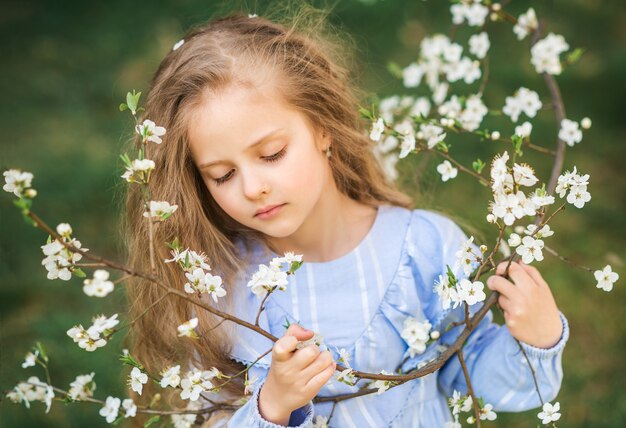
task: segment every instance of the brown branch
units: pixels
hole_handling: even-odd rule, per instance
[[[481,428],[480,410],[477,399],[474,393],[471,382],[468,370],[466,366],[465,361],[463,355],[462,349],[458,349],[457,354],[458,358],[461,365],[468,389],[468,392],[472,400],[473,407],[476,419],[477,428]]]
[[[257,314],[255,320],[255,325],[258,326],[259,326],[259,320],[260,316],[264,309],[264,305],[271,293],[271,291],[267,291],[267,292],[263,299],[261,303]]]

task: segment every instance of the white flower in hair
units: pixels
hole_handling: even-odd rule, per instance
[[[181,39],[173,45],[172,50],[175,51],[183,45],[185,41],[184,39]]]

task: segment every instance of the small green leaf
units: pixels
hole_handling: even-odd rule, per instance
[[[71,273],[77,277],[82,278],[86,278],[87,276],[84,271],[81,270],[83,269],[77,268]]]
[[[128,92],[126,98],[126,103],[128,107],[131,111],[133,115],[136,113],[140,96],[141,96],[141,92],[136,93],[134,89],[133,92]]]
[[[290,268],[288,272],[289,274],[293,274],[301,267],[303,263],[301,262],[295,261],[291,263]]]
[[[48,357],[44,347],[42,343],[40,342],[36,342],[36,349],[38,350],[39,354],[43,360],[47,363],[48,361]]]
[[[393,62],[388,62],[387,65],[387,69],[389,73],[393,76],[397,78],[402,78],[403,76],[403,71],[402,69],[397,63]]]
[[[581,48],[576,48],[575,50],[568,54],[567,59],[567,63],[569,64],[573,64],[577,62],[582,56],[585,51],[585,49]]]
[[[480,159],[476,159],[478,160],[473,161],[472,166],[475,171],[479,174],[481,174],[485,166],[485,163]]]
[[[455,286],[457,282],[457,279],[451,269],[449,265],[446,265],[447,273],[447,275],[449,279],[450,286]]]
[[[119,105],[119,109],[121,113],[122,112],[128,109],[128,105],[126,103],[122,103]]]
[[[145,427],[149,427],[154,424],[160,421],[161,417],[160,415],[156,415],[152,417],[147,421],[145,422],[143,426]]]
[[[177,250],[180,248],[178,238],[176,237],[171,243],[165,242],[165,245],[169,248],[173,250]]]
[[[448,154],[449,148],[448,144],[443,141],[437,143],[437,147],[443,152]]]
[[[360,107],[358,110],[362,118],[373,120],[374,117],[373,113],[369,110],[363,107]]]
[[[285,320],[285,324],[284,322],[283,326],[285,329],[286,331],[290,326],[291,324],[288,318],[286,316]]]
[[[132,165],[131,161],[129,157],[125,152],[124,154],[120,155],[120,157],[126,166],[130,168]]]

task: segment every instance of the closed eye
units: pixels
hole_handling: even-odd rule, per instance
[[[264,161],[269,162],[275,162],[281,159],[286,153],[286,148],[282,148],[279,152],[269,156],[265,156],[261,157]],[[220,185],[231,179],[234,172],[234,170],[230,170],[227,174],[219,178],[213,180],[216,185]]]

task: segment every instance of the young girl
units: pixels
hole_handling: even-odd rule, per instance
[[[261,302],[245,285],[260,264],[288,251],[303,255],[303,266],[289,278],[288,290],[271,293],[258,324],[280,339],[275,343],[252,331],[203,311],[144,282],[129,288],[132,318],[156,303],[134,326],[134,354],[152,373],[182,361],[206,370],[213,366],[227,374],[235,373],[272,350],[249,369],[249,379],[257,378],[248,401],[238,409],[220,413],[221,421],[210,426],[248,427],[311,426],[316,416],[330,416],[332,402],[314,403],[312,399],[355,392],[366,380],[353,387],[333,380],[340,349],[347,350],[354,370],[377,373],[402,367],[404,373],[437,356],[442,347],[453,343],[463,327],[445,330],[449,323],[463,319],[463,308],[445,309],[433,287],[448,265],[452,267],[466,237],[457,225],[442,215],[410,207],[412,202],[384,178],[357,112],[357,103],[346,68],[340,65],[346,53],[320,36],[320,25],[309,25],[310,31],[296,31],[255,16],[235,16],[212,21],[186,35],[164,59],[155,76],[146,103],[145,117],[168,129],[161,145],[151,145],[147,156],[157,164],[150,183],[151,199],[177,203],[180,209],[153,232],[158,259],[170,259],[169,248],[158,244],[178,239],[184,247],[205,252],[214,274],[221,274],[227,294],[215,303],[209,298],[204,301],[253,323]],[[463,348],[474,391],[496,410],[520,411],[540,405],[530,369],[514,338],[519,339],[533,366],[543,400],[553,400],[562,380],[561,356],[569,333],[565,318],[559,313],[549,288],[536,269],[513,262],[506,280],[503,264],[487,284],[499,293],[507,327],[492,324],[491,313],[482,320]],[[468,391],[458,359],[452,357],[439,371],[385,391],[339,402],[330,421],[332,427],[443,427],[452,417],[445,398],[455,391]],[[134,267],[150,271],[146,242],[147,230],[139,191],[131,190],[127,200],[130,261]],[[402,332],[408,316],[430,324],[442,337],[412,358]],[[174,263],[157,263],[157,274],[182,291],[186,279]],[[243,380],[235,379],[214,396],[215,402],[233,402],[243,396]],[[197,315],[199,340],[181,340],[174,327]],[[297,342],[312,339],[314,332],[322,335],[328,351],[313,345],[297,348]]]

